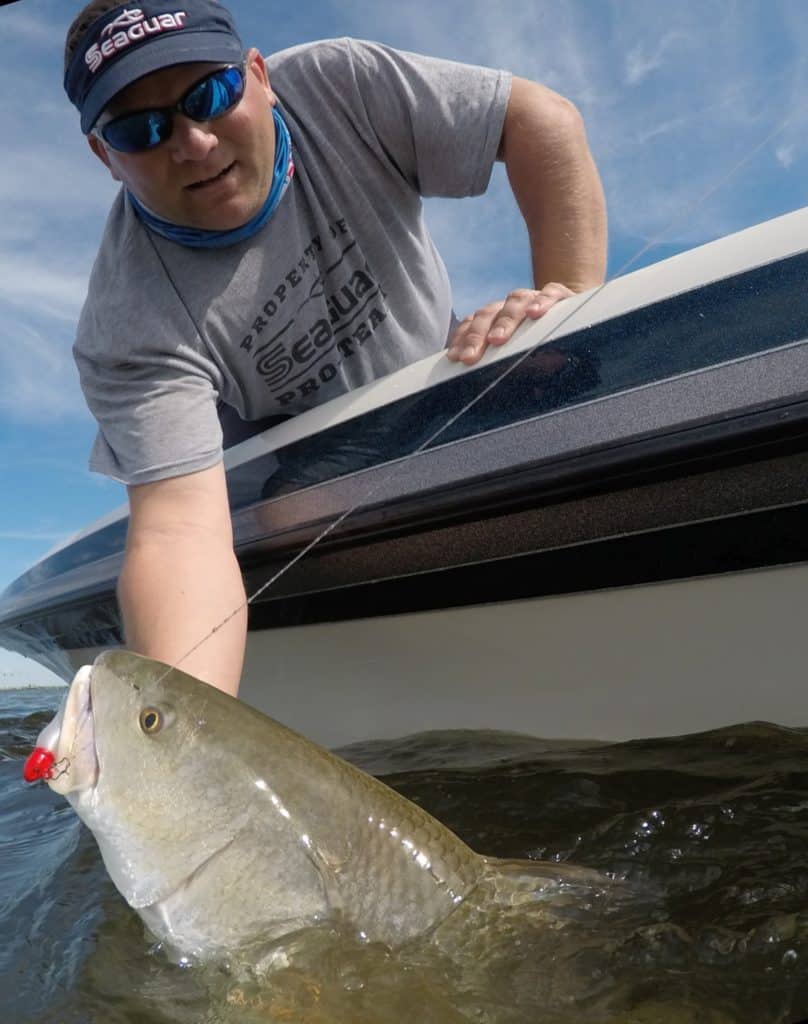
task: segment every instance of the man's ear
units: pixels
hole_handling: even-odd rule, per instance
[[[247,75],[255,75],[262,86],[267,90],[271,104],[276,105],[276,98],[272,90],[265,61],[259,50],[255,48],[250,48],[246,54]]]
[[[106,146],[95,134],[91,133],[86,136],[89,147],[98,159],[106,166],[114,180],[119,181],[121,180],[113,168],[110,159]]]

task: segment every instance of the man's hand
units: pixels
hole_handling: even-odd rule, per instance
[[[489,345],[499,346],[509,341],[518,326],[527,319],[535,320],[541,317],[560,300],[576,294],[564,285],[556,282],[550,282],[541,289],[517,289],[511,292],[504,301],[492,302],[466,317],[459,325],[450,340],[446,355],[450,360],[462,362],[470,366],[478,362]]]

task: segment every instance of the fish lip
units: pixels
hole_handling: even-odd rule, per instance
[[[61,707],[54,719],[40,733],[37,744],[53,754],[55,758],[48,784],[53,790],[66,796],[94,788],[98,780],[100,763],[96,740],[92,701],[92,666],[83,666],[76,673]],[[76,782],[77,771],[82,781]]]

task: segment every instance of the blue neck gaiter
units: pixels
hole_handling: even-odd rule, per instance
[[[215,249],[233,245],[256,234],[268,221],[279,204],[294,174],[294,165],[290,133],[277,107],[272,107],[276,133],[276,148],[272,184],[266,200],[262,207],[251,220],[237,228],[220,231],[199,229],[181,226],[158,217],[144,206],[128,189],[127,196],[137,216],[149,229],[173,242],[189,247]]]

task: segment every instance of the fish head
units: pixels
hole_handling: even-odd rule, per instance
[[[53,754],[53,766],[46,776],[50,788],[65,796],[96,838],[108,873],[128,903],[136,909],[152,906],[175,894],[200,867],[232,843],[251,814],[249,800],[238,796],[251,788],[232,785],[240,764],[233,757],[232,728],[237,728],[238,716],[230,723],[235,699],[165,664],[123,651],[110,651],[76,674],[59,714],[41,733],[37,745]],[[218,742],[231,726],[228,743]],[[227,766],[222,765],[222,750],[228,754]]]
[[[396,944],[421,933],[454,909],[463,895],[477,884],[482,862],[459,839],[415,805],[333,755],[238,700],[170,666],[123,651],[104,652],[90,669],[77,673],[59,717],[40,735],[41,755],[54,757],[47,772],[52,789],[65,795],[95,837],[112,882],[159,940],[184,955],[207,960],[248,944],[256,937],[273,938],[338,915],[372,939]]]

